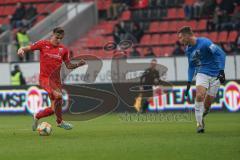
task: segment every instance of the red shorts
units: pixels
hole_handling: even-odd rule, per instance
[[[54,90],[60,91],[61,92],[62,87],[61,82],[58,81],[60,80],[51,80],[48,78],[40,78],[39,83],[42,89],[43,88],[46,92],[47,90],[50,99],[52,100],[56,99],[53,93]]]

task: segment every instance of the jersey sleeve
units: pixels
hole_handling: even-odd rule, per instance
[[[209,50],[213,53],[214,59],[217,65],[220,70],[224,70],[225,66],[225,62],[226,56],[225,52],[218,46],[214,44],[212,44],[209,46]]]
[[[45,41],[44,43],[44,40],[40,40],[30,45],[30,47],[32,51],[37,50],[41,50],[41,49],[44,45]]]
[[[63,60],[65,63],[70,62],[70,55],[68,49],[64,48],[63,59]]]

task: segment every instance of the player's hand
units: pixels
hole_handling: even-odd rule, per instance
[[[85,62],[82,58],[78,64],[78,68],[80,66],[82,66],[86,64],[86,60]]]
[[[224,70],[220,70],[219,74],[218,75],[216,80],[218,80],[219,78],[219,80],[222,85],[225,81],[225,75]]]
[[[191,82],[188,81],[187,83],[187,87],[185,93],[185,97],[187,97],[188,96],[191,85]]]
[[[23,57],[25,52],[24,51],[22,47],[20,48],[19,48],[17,52],[18,56]]]

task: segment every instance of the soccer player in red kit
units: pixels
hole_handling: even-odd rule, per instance
[[[62,94],[61,90],[62,86],[61,82],[60,73],[62,63],[63,61],[68,69],[74,69],[85,64],[85,61],[83,60],[76,64],[73,64],[70,62],[69,53],[65,46],[59,43],[64,37],[64,29],[58,27],[53,30],[50,40],[41,40],[31,45],[24,47],[19,48],[17,54],[20,56],[24,56],[25,53],[29,51],[40,50],[40,74],[39,83],[42,88],[48,92],[49,97],[51,101],[51,106],[35,114],[34,115],[34,122],[32,128],[34,132],[37,128],[39,119],[49,116],[55,113],[57,118],[56,117],[57,127],[63,128],[67,130],[72,129],[72,125],[70,123],[63,121],[62,116]]]

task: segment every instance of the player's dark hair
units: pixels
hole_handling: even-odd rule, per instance
[[[57,27],[53,29],[53,33],[56,34],[64,35],[64,31],[61,27]]]
[[[157,62],[157,59],[153,58],[151,61],[151,62],[155,61],[153,62]]]
[[[178,32],[178,34],[182,33],[183,34],[188,34],[193,35],[193,32],[191,27],[189,26],[184,26],[181,28],[180,29]]]

